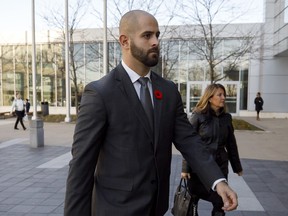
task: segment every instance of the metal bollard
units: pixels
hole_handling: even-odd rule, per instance
[[[44,137],[43,120],[41,119],[37,119],[35,120],[30,120],[30,145],[32,148],[43,147],[44,147]]]

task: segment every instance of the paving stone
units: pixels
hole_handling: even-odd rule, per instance
[[[70,135],[59,132],[61,136],[66,136],[67,142],[67,146],[56,146],[56,141],[49,137],[50,144],[43,147],[34,149],[29,146],[29,140],[20,144],[14,144],[0,149],[0,216],[63,216],[66,185],[66,180],[69,168],[67,164],[61,168],[38,168],[43,164],[49,164],[49,161],[59,158],[71,150],[71,142],[68,137],[72,137],[73,130]],[[251,190],[256,199],[263,208],[263,211],[250,211],[241,209],[247,207],[249,203],[242,205],[240,210],[227,213],[227,216],[284,216],[288,215],[288,161],[278,160],[268,160],[249,158],[241,159],[244,170],[243,180]],[[182,156],[178,154],[173,154],[172,159],[171,168],[169,202],[169,209],[164,216],[171,216],[171,210],[173,203],[175,190],[179,183],[181,170]],[[212,204],[202,200],[199,203],[199,212],[201,216],[211,216]],[[244,197],[238,199],[245,199],[245,194],[247,191],[240,187],[240,195]],[[9,132],[5,133],[5,140],[9,140]],[[5,132],[6,128],[2,127],[0,123],[0,129]],[[261,139],[262,134],[257,134]],[[230,176],[229,180],[234,181]],[[10,139],[15,139],[15,137],[11,137]]]

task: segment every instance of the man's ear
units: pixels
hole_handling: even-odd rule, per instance
[[[124,48],[126,49],[129,48],[129,38],[125,35],[120,35],[119,40],[120,45]]]

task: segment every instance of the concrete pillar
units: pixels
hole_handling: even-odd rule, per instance
[[[35,148],[40,147],[44,147],[44,135],[43,124],[43,120],[41,119],[38,119],[34,120],[30,120],[30,147]]]

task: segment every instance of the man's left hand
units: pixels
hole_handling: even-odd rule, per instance
[[[219,182],[216,186],[216,190],[219,195],[220,195],[223,201],[224,205],[222,208],[225,211],[231,211],[236,209],[238,205],[238,198],[236,193],[230,188],[226,182],[222,181],[223,182]]]

